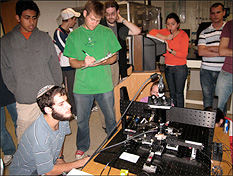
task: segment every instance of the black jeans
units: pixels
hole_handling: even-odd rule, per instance
[[[187,80],[188,70],[188,69],[186,65],[179,65],[177,66],[166,66],[165,71],[165,75],[168,86],[170,93],[170,98],[174,99],[173,100],[174,106],[179,107],[184,107],[184,92],[183,94],[186,78]]]

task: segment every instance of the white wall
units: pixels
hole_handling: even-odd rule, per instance
[[[76,1],[47,1],[35,0],[35,2],[38,6],[40,10],[40,14],[41,14],[38,21],[38,28],[43,31],[48,32],[51,37],[53,37],[53,34],[55,30],[58,26],[57,21],[56,21],[58,16],[60,15],[60,10],[66,8],[71,7],[76,7],[82,5],[80,2]]]
[[[199,26],[199,25],[202,21],[205,22],[210,22],[209,17],[209,10],[211,5],[217,2],[224,4],[226,8],[227,6],[230,7],[231,11],[231,15],[225,20],[227,21],[232,19],[232,0],[224,0],[226,1],[220,0],[218,1],[214,0],[204,1],[200,1],[186,0],[185,3],[186,3],[185,18],[185,23],[181,23],[181,29],[190,29],[190,33],[195,32],[196,32]],[[164,29],[166,27],[165,22],[166,19],[165,10],[164,10],[168,3],[174,2],[178,3],[179,1],[177,0],[173,0],[175,1],[152,1],[152,5],[159,7],[161,7],[162,16],[163,20],[162,25]]]
[[[77,7],[84,6],[87,1],[82,1],[78,0],[74,1],[47,1],[35,0],[41,12],[41,14],[38,21],[38,28],[41,30],[48,32],[51,37],[53,36],[54,31],[58,26],[57,21],[56,21],[61,9],[69,7]],[[231,14],[232,12],[232,2],[231,0],[219,1],[199,1],[187,0],[186,3],[185,23],[182,23],[181,26],[182,29],[190,29],[192,33],[193,32],[196,32],[199,24],[201,22],[198,18],[200,17],[206,19],[206,21],[209,21],[209,7],[216,2],[226,3],[225,6],[228,4],[229,7],[231,7]],[[161,11],[163,20],[162,24],[164,29],[166,27],[165,24],[165,20],[166,18],[164,10],[165,4],[166,6],[168,2],[179,2],[178,0],[168,1],[163,1],[159,0],[157,1],[151,0],[151,4],[157,7],[161,7]],[[231,15],[227,20],[233,19],[232,18],[232,13]],[[138,1],[136,2],[144,3],[144,1]]]

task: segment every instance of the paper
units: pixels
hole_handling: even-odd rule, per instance
[[[110,53],[108,53],[107,56],[101,59],[97,60],[93,63],[85,67],[80,68],[82,69],[82,70],[86,68],[99,63],[112,57],[114,54]]]
[[[79,175],[83,175],[94,176],[90,174],[79,170],[74,168],[66,175],[68,176]]]
[[[164,40],[161,39],[149,34],[147,34],[146,37],[158,40],[159,41],[164,43]]]
[[[125,152],[123,152],[120,156],[119,158],[130,162],[135,163],[138,161],[139,157],[138,155],[132,154]]]

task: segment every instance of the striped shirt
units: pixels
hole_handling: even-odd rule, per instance
[[[198,44],[198,45],[213,46],[219,46],[220,40],[220,36],[223,28],[225,24],[225,21],[219,30],[216,30],[212,25],[212,24],[207,28],[201,32],[199,37]],[[221,71],[221,69],[225,60],[225,57],[202,57],[202,61],[201,68],[204,69],[214,71]]]
[[[66,44],[66,40],[69,34],[61,27],[61,25],[55,30],[53,40],[56,51],[58,56],[59,62],[61,67],[70,67],[69,58],[63,55],[63,52]],[[74,30],[71,28],[69,28],[70,32],[71,32]]]
[[[23,135],[20,141],[19,145],[9,169],[10,175],[41,175],[46,173],[52,170],[60,153],[64,140],[66,135],[71,133],[69,125],[69,121],[59,121],[59,129],[54,132],[44,118],[43,114],[41,114],[27,129]]]

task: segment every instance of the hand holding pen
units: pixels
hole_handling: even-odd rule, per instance
[[[86,56],[84,62],[84,67],[92,66],[90,67],[92,67],[104,64],[106,62],[108,61],[106,60],[104,60],[98,63],[94,64],[93,63],[97,60],[93,57],[89,56],[89,54],[87,54],[83,49],[82,51]]]
[[[82,51],[86,56],[84,60],[84,66],[86,67],[94,63],[96,60],[94,57],[92,57],[87,53],[83,50]]]

